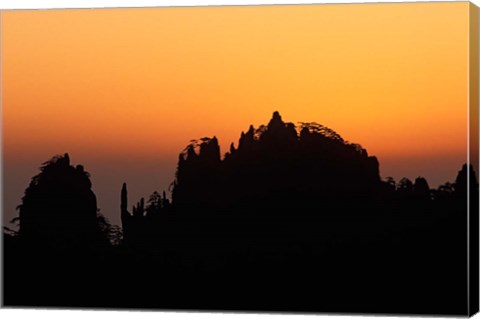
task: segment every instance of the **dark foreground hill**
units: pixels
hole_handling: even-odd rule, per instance
[[[20,207],[20,232],[15,235],[5,235],[4,304],[8,306],[131,308],[327,312],[344,313],[467,314],[467,192],[472,195],[471,208],[478,213],[478,183],[471,167],[464,165],[455,182],[432,190],[424,178],[419,177],[414,182],[404,179],[399,182],[380,180],[378,161],[359,145],[346,142],[335,131],[315,123],[303,123],[298,126],[284,122],[276,111],[268,125],[242,133],[236,149],[233,145],[222,159],[216,137],[194,140],[180,156],[170,201],[164,193],[154,192],[147,201],[142,200],[129,211],[127,184],[123,185],[119,199],[123,230],[123,239],[96,211],[95,196],[90,189],[90,180],[81,166],[72,167],[67,156],[54,158],[32,181]]]

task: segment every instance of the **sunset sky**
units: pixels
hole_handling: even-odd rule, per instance
[[[276,109],[286,122],[314,121],[332,128],[349,141],[360,144],[379,159],[381,176],[395,178],[425,176],[432,187],[453,180],[467,157],[469,22],[469,2],[439,3],[262,6],[171,8],[2,11],[1,16],[1,33],[4,187],[4,215],[7,221],[16,215],[15,206],[21,203],[24,190],[42,162],[57,154],[68,152],[73,164],[83,164],[90,173],[100,209],[115,224],[119,224],[120,192],[123,181],[128,183],[130,205],[156,190],[163,191],[173,181],[178,155],[191,139],[217,135],[224,153],[231,142],[237,142],[241,131],[252,125],[266,124]]]

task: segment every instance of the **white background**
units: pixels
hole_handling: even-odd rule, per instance
[[[0,9],[26,9],[71,8],[93,8],[116,7],[147,7],[170,6],[219,5],[275,4],[325,3],[354,3],[377,2],[399,2],[401,1],[355,0],[336,0],[322,1],[288,0],[248,0],[246,1],[234,0],[129,0],[0,0]],[[182,319],[186,318],[199,319],[225,319],[229,318],[246,319],[287,319],[312,317],[312,315],[266,314],[224,313],[163,312],[101,311],[43,310],[30,309],[32,310],[27,310],[0,309],[0,318],[10,319],[11,318],[47,318],[58,319],[62,318],[75,319],[85,318],[98,319],[108,317],[112,317],[122,319],[129,319],[133,318],[138,319],[162,318]],[[338,316],[324,315],[315,315],[316,318],[335,318]],[[379,316],[362,316],[362,318],[368,319],[379,318],[387,318]],[[472,0],[473,4],[480,5],[480,0]],[[357,316],[344,316],[341,318],[360,318]],[[419,2],[412,0],[407,0],[403,2]]]

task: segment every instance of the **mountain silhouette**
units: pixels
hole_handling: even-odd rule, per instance
[[[24,239],[28,239],[37,244],[47,241],[52,244],[58,243],[64,246],[73,245],[84,245],[88,242],[99,241],[99,231],[97,217],[97,204],[96,197],[91,188],[91,182],[88,174],[81,165],[74,166],[70,165],[69,154],[62,156],[57,156],[44,163],[39,174],[33,177],[22,199],[22,204],[18,206],[19,214],[19,233]]]
[[[380,179],[378,160],[358,144],[346,142],[336,131],[317,123],[307,122],[296,125],[284,121],[277,111],[267,124],[242,132],[236,148],[233,144],[222,158],[217,137],[205,137],[191,141],[180,154],[171,193],[154,191],[149,197],[129,206],[127,183],[122,184],[119,197],[122,231],[111,225],[98,211],[89,175],[81,165],[71,166],[68,154],[54,157],[43,165],[26,190],[19,209],[19,232],[5,231],[4,304],[14,306],[130,308],[359,313],[437,314],[464,315],[472,312],[467,303],[468,294],[475,295],[475,285],[469,285],[467,267],[467,220],[478,226],[478,180],[472,166],[466,164],[460,169],[454,182],[431,189],[426,179],[420,176],[413,181],[403,177],[398,183],[392,178]],[[470,268],[478,268],[478,260],[470,258]],[[471,225],[470,234],[479,233]]]
[[[335,131],[314,123],[303,123],[298,133],[293,123],[285,123],[278,112],[274,112],[268,125],[255,129],[252,125],[247,132],[241,134],[237,149],[232,145],[224,159],[220,160],[220,148],[216,138],[204,139],[200,145],[191,144],[180,157],[172,195],[173,205],[181,207],[227,208],[262,201],[270,208],[275,204],[285,205],[286,200],[294,199],[295,201],[310,200],[372,197],[380,187],[379,164],[376,158],[368,155],[366,150],[355,144],[346,143]],[[196,145],[200,152],[194,151]]]

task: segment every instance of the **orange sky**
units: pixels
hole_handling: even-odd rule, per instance
[[[91,174],[100,206],[115,222],[121,181],[129,182],[133,200],[165,187],[172,181],[178,154],[190,139],[215,135],[220,139],[222,150],[252,124],[266,124],[274,110],[278,110],[286,121],[316,121],[334,129],[347,140],[359,143],[380,160],[381,177],[392,176],[396,178],[425,176],[433,186],[453,180],[467,156],[469,2],[439,3],[319,5],[69,10],[3,11],[1,15],[2,88],[6,215],[10,215],[40,163],[59,153],[69,152],[74,163],[82,163]]]

